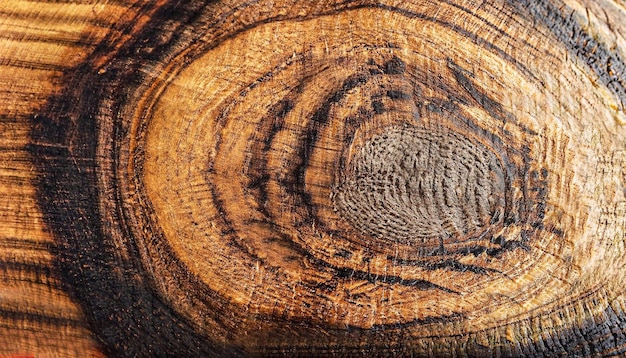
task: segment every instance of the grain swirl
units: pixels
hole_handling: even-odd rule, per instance
[[[622,167],[624,128],[605,119],[624,116],[603,102],[619,103],[618,93],[593,84],[590,73],[563,59],[571,50],[532,25],[538,15],[508,4],[412,3],[329,2],[276,6],[269,13],[259,12],[263,4],[239,2],[237,7],[193,1],[172,15],[169,3],[153,9],[153,20],[121,42],[104,46],[78,71],[82,73],[54,103],[71,115],[70,121],[51,118],[46,128],[63,128],[66,151],[57,156],[66,164],[75,161],[87,164],[48,180],[65,188],[48,194],[53,200],[68,192],[70,205],[48,202],[52,215],[75,220],[73,234],[57,226],[66,279],[92,316],[111,352],[138,353],[142,348],[123,337],[131,332],[160,338],[150,343],[154,349],[187,351],[190,355],[212,353],[284,353],[347,354],[386,352],[417,354],[517,355],[536,350],[544,342],[525,327],[539,327],[541,320],[562,320],[562,327],[575,323],[568,306],[622,293],[624,258],[606,247],[623,244],[624,223],[615,223],[624,208]],[[590,94],[579,103],[572,88],[585,88]],[[117,295],[107,302],[96,282]],[[603,260],[611,260],[613,270],[602,267]],[[505,344],[514,335],[518,345]],[[55,136],[38,134],[53,143]],[[95,199],[98,208],[84,206]]]

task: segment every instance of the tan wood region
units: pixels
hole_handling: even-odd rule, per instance
[[[0,2],[0,357],[245,356],[251,355],[497,357],[554,356],[618,356],[626,354],[626,2],[619,0],[461,1],[167,1],[31,1],[9,0]]]

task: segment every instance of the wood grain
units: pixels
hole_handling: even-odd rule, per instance
[[[366,355],[467,356],[605,356],[626,354],[626,124],[625,5],[620,1],[323,1],[308,3],[285,1],[190,1],[184,4],[167,0],[115,2],[7,2],[0,28],[0,119],[0,288],[0,354],[30,354],[51,356]]]
[[[61,77],[82,61],[108,33],[113,24],[130,10],[121,4],[100,2],[66,4],[51,2],[8,1],[0,3],[0,120],[0,356],[18,355],[56,357],[77,357],[102,356],[99,345],[86,324],[82,309],[68,295],[54,270],[54,238],[44,221],[44,215],[38,203],[36,182],[43,173],[36,166],[29,148],[29,133],[33,127],[31,119],[46,103],[47,99],[62,88]]]

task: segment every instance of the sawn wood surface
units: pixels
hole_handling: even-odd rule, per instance
[[[449,357],[622,356],[626,353],[626,4],[623,0],[433,1],[240,1],[107,0],[45,1],[7,0],[0,2],[0,357],[307,356],[424,356]]]

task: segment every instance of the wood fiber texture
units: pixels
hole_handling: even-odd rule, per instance
[[[0,355],[147,357],[170,356],[380,356],[493,357],[618,356],[626,354],[626,4],[621,0],[460,1],[239,1],[32,1],[10,0],[0,6]]]

